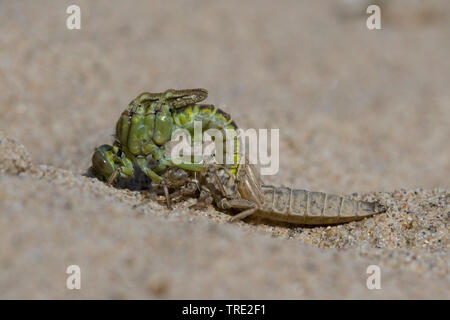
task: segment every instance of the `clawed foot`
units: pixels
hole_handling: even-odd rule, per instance
[[[180,201],[184,199],[187,199],[194,196],[198,192],[198,188],[197,184],[193,182],[186,185],[182,187],[171,193],[170,192],[169,188],[167,183],[163,181],[159,185],[162,189],[164,193],[164,196],[160,196],[157,200],[160,204],[165,203],[168,209],[172,211],[172,203]]]

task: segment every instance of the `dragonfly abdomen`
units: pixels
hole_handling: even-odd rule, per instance
[[[232,174],[235,175],[239,164],[240,158],[241,141],[237,131],[238,127],[237,126],[229,114],[225,112],[216,106],[208,104],[195,104],[176,110],[173,115],[174,122],[177,127],[185,129],[193,136],[194,134],[195,121],[201,122],[202,134],[211,129],[218,130],[222,136],[222,164],[225,164]],[[233,149],[228,152],[227,153],[228,139],[233,139],[230,144]],[[233,159],[227,159],[227,155],[231,156]],[[227,135],[227,131],[230,136]]]
[[[384,211],[382,207],[377,203],[350,199],[340,196],[319,192],[315,192],[299,189],[293,189],[286,187],[279,187],[263,185],[261,188],[263,194],[264,202],[260,214],[269,218],[275,220],[299,224],[313,225],[324,224],[335,224],[358,220],[365,218]]]

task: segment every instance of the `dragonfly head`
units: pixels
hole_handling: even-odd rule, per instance
[[[98,179],[112,183],[120,177],[128,178],[134,173],[133,166],[132,162],[127,158],[119,148],[115,146],[106,145],[102,145],[96,148],[94,153],[92,157],[92,170],[94,174]]]

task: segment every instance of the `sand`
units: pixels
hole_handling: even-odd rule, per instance
[[[450,216],[450,119],[449,4],[443,0],[425,5],[413,0],[406,9],[399,0],[383,7],[383,30],[369,31],[365,26],[366,16],[345,1],[286,1],[276,4],[270,1],[248,2],[158,1],[133,1],[131,6],[119,1],[78,1],[82,11],[82,30],[68,31],[65,26],[67,2],[3,1],[0,7],[2,25],[0,65],[0,298],[204,298],[345,299],[450,298],[448,221]],[[313,228],[278,224],[254,218],[230,224],[227,215],[211,207],[203,211],[188,208],[195,200],[180,203],[171,211],[151,200],[146,193],[114,188],[85,175],[94,147],[111,141],[115,122],[126,104],[142,91],[159,91],[169,88],[206,87],[210,93],[207,102],[216,104],[231,114],[242,128],[280,128],[280,169],[277,175],[264,177],[267,182],[381,201],[388,208],[387,212],[361,221],[335,226]],[[66,289],[66,267],[79,264],[82,273],[81,290]],[[379,265],[381,272],[381,290],[369,290],[366,285],[368,265]]]

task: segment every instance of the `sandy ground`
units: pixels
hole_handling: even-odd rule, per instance
[[[382,3],[382,30],[370,31],[365,26],[366,17],[356,1],[232,1],[130,1],[78,1],[82,11],[82,29],[70,31],[65,27],[66,9],[71,1],[1,1],[0,6],[0,203],[0,298],[375,298],[450,298],[448,219],[450,214],[450,61],[450,3],[446,1],[413,1],[389,1],[389,7]],[[190,200],[169,211],[139,192],[115,189],[85,175],[94,146],[111,142],[114,124],[126,104],[142,91],[159,91],[169,88],[206,87],[210,93],[208,100],[228,111],[242,128],[280,128],[280,169],[278,175],[265,177],[266,182],[329,192],[379,200],[388,207],[388,212],[368,219],[339,226],[310,228],[272,224],[255,218],[233,224],[226,223],[229,216],[213,209],[195,211],[188,208]],[[75,263],[82,269],[82,290],[66,290],[66,268]],[[367,268],[371,264],[380,265],[382,290],[367,290]]]

